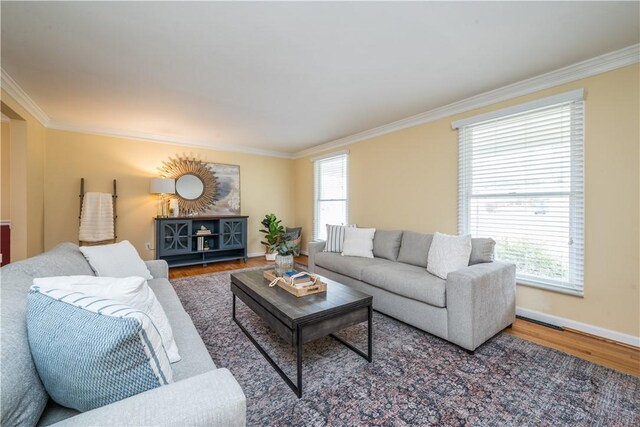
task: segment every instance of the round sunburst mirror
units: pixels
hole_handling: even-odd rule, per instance
[[[176,193],[173,197],[177,199],[181,213],[188,215],[205,211],[217,201],[218,188],[218,184],[216,176],[207,166],[204,162],[193,157],[185,156],[176,156],[176,158],[171,158],[160,167],[160,171],[163,177],[174,179]]]

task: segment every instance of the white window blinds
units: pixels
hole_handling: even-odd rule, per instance
[[[565,96],[555,97],[516,107],[512,110],[481,121],[470,120],[459,125],[459,233],[493,238],[497,241],[495,258],[516,263],[518,283],[579,295],[583,295],[584,215],[583,131],[584,127],[582,91],[576,91]]]
[[[347,224],[348,220],[348,191],[347,187],[348,157],[347,153],[341,153],[334,155],[314,160],[314,223],[313,240],[326,240],[326,225],[331,224],[336,225]]]

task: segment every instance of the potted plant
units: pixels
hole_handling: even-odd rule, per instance
[[[279,239],[278,242],[271,246],[271,249],[276,252],[275,261],[275,273],[277,277],[282,277],[286,272],[294,270],[294,256],[298,256],[300,252],[298,245],[293,241],[291,240],[291,236],[287,234],[282,234]]]
[[[264,216],[266,217],[260,222],[263,228],[259,231],[264,234],[264,238],[261,242],[266,248],[265,256],[267,261],[273,261],[276,257],[276,251],[274,247],[279,241],[284,232],[284,227],[280,225],[281,221],[273,214],[271,213]]]

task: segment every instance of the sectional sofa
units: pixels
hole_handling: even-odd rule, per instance
[[[325,241],[309,243],[309,270],[369,294],[373,296],[374,309],[453,343],[472,353],[478,347],[499,332],[513,323],[515,319],[515,265],[493,261],[493,241],[489,239],[472,239],[472,250],[469,266],[448,274],[446,281],[427,272],[427,261],[433,235],[409,231],[377,230],[373,242],[373,258],[343,256],[339,253],[324,252]]]
[[[168,278],[168,267],[165,261],[146,261],[147,266],[154,278],[148,281],[169,319],[182,360],[172,364],[174,382],[84,413],[60,406],[49,398],[40,380],[31,356],[27,335],[25,311],[28,291],[35,277],[79,275],[95,275],[76,244],[64,243],[45,253],[26,260],[10,264],[0,269],[1,291],[1,375],[2,393],[0,426],[56,425],[65,426],[143,425],[236,426],[245,424],[246,402],[244,394],[239,384],[227,369],[217,369],[190,318],[183,308]]]

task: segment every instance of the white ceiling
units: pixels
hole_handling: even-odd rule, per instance
[[[121,2],[17,3],[1,1],[1,66],[53,121],[83,127],[152,134],[201,145],[238,147],[293,153],[321,143],[345,137],[637,43],[640,37],[640,2],[567,2],[279,3],[191,3]]]

